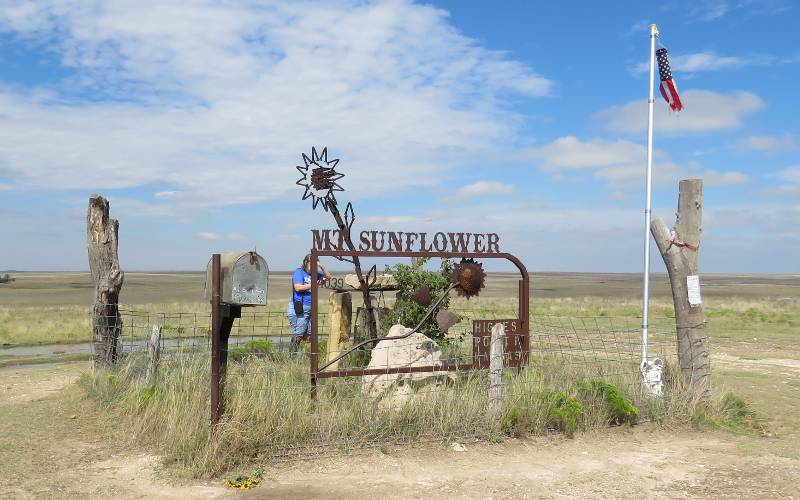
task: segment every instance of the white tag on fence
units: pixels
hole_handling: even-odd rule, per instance
[[[688,299],[690,306],[697,306],[702,304],[699,276],[697,275],[691,275],[687,277],[687,291]]]

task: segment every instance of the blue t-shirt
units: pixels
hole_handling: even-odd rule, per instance
[[[299,292],[294,289],[294,284],[311,285],[311,275],[301,268],[297,268],[294,272],[292,280],[292,289],[293,293],[292,298],[293,301],[301,301],[305,307],[310,307],[311,303],[311,293],[310,289],[305,291]],[[318,279],[322,279],[324,277],[324,273],[318,273]]]

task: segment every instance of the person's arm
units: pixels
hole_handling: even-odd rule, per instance
[[[320,273],[317,273],[318,283],[322,282],[322,277],[324,277],[324,279],[330,280],[332,276],[330,272],[323,266],[321,262],[318,263],[319,268],[323,271],[322,276],[320,276]]]
[[[310,290],[311,286],[310,284],[306,285],[303,278],[303,272],[298,273],[299,269],[293,274],[292,280],[293,282],[293,287],[296,292],[302,292]]]

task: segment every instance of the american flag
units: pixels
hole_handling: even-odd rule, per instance
[[[663,97],[667,102],[673,111],[681,111],[683,106],[681,101],[675,81],[673,80],[668,58],[666,48],[661,48],[656,51],[656,56],[658,63],[661,83],[660,84],[660,91]]]

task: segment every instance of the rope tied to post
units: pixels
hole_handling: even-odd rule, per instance
[[[670,232],[670,237],[667,241],[668,245],[667,250],[673,245],[680,247],[685,247],[695,251],[699,249],[699,244],[687,242],[678,238],[676,230],[673,228]]]

